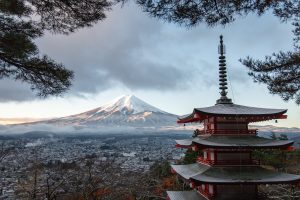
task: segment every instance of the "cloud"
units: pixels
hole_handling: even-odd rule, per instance
[[[163,24],[154,19],[152,19],[140,12],[138,8],[134,6],[130,6],[123,8],[115,8],[105,21],[99,23],[92,28],[79,31],[80,32],[67,36],[54,36],[48,35],[43,39],[38,41],[40,48],[49,55],[57,60],[61,61],[67,66],[75,72],[75,81],[70,93],[76,95],[83,93],[96,93],[117,87],[125,87],[130,89],[153,90],[172,90],[185,87],[189,84],[189,79],[193,74],[185,71],[185,68],[178,67],[178,64],[166,62],[169,58],[165,58],[161,56],[161,52],[165,51],[162,42],[165,36],[161,33],[165,30]]]
[[[17,101],[26,101],[34,99],[36,97],[31,90],[29,85],[25,83],[20,82],[5,78],[0,80],[0,102]]]
[[[151,90],[166,91],[187,90],[190,86],[205,87],[216,86],[218,66],[218,57],[217,53],[218,37],[221,32],[225,34],[225,42],[229,48],[227,59],[231,80],[240,84],[246,84],[250,79],[247,75],[247,70],[237,60],[248,55],[267,55],[268,51],[276,49],[273,44],[268,50],[268,45],[273,39],[267,40],[271,36],[266,32],[276,27],[276,33],[272,34],[273,38],[282,41],[287,39],[282,37],[285,27],[277,28],[279,23],[267,17],[257,22],[257,16],[250,16],[250,18],[240,20],[224,29],[220,27],[210,29],[202,25],[192,29],[181,28],[173,24],[168,24],[149,17],[134,4],[128,3],[123,8],[117,7],[108,15],[107,19],[89,28],[83,29],[67,36],[47,34],[36,41],[42,54],[46,54],[75,72],[75,78],[72,88],[67,94],[71,96],[89,94],[97,94],[115,88],[126,88],[132,90]],[[27,101],[36,98],[30,90],[28,85],[12,81],[2,80],[0,88],[0,101]],[[256,21],[258,25],[255,30],[252,25]],[[255,51],[256,47],[260,51]]]

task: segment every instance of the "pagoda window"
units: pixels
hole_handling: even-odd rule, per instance
[[[216,159],[214,159],[215,157],[214,152],[210,152],[210,160],[212,160],[212,161]]]
[[[203,154],[205,160],[208,158],[207,151],[204,151]]]
[[[214,194],[214,186],[210,184],[209,185],[209,192],[210,194]]]

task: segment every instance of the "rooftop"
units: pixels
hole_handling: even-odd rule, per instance
[[[285,109],[260,108],[256,107],[252,107],[234,104],[216,104],[216,105],[208,107],[199,108],[195,108],[191,114],[185,115],[178,118],[178,123],[184,123],[196,121],[202,121],[207,118],[212,116],[237,117],[261,117],[257,120],[253,119],[253,121],[260,121],[270,119],[276,119],[284,117],[282,115],[288,111]]]
[[[296,175],[272,171],[258,166],[244,166],[232,167],[234,166],[226,167],[211,167],[203,164],[195,163],[196,164],[180,165],[171,165],[172,169],[180,176],[187,180],[193,180],[197,182],[204,183],[234,184],[241,183],[251,184],[252,183],[262,183],[266,184],[279,183],[289,183],[296,182],[300,180],[300,175]]]
[[[275,140],[257,136],[237,136],[211,135],[208,135],[204,136],[199,136],[195,138],[180,140],[176,140],[177,144],[183,147],[187,147],[195,143],[203,147],[208,147],[229,148],[285,148],[292,145],[294,142],[290,140]]]
[[[296,182],[300,180],[300,175],[291,174],[276,172],[257,166],[250,167],[213,167],[204,172],[190,178],[193,180],[206,183],[228,183],[226,184],[235,183],[262,183],[266,184],[279,183],[287,183]]]
[[[205,198],[200,195],[195,191],[167,191],[167,194],[170,200],[206,200]]]

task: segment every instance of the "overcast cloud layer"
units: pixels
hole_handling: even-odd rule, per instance
[[[238,58],[248,55],[261,56],[272,53],[269,49],[279,50],[276,45],[282,46],[281,41],[287,41],[283,37],[281,28],[277,29],[278,23],[274,20],[265,19],[264,24],[259,24],[257,17],[250,17],[233,24],[225,29],[220,28],[210,29],[203,26],[188,30],[149,18],[135,6],[126,4],[124,8],[115,8],[105,21],[99,23],[92,28],[81,30],[68,36],[47,34],[36,42],[41,51],[64,65],[75,72],[75,79],[72,87],[68,95],[96,94],[106,90],[121,87],[137,90],[157,90],[161,91],[172,90],[184,90],[193,85],[209,87],[215,84],[217,77],[217,54],[211,55],[210,48],[217,49],[218,35],[223,32],[225,36],[225,42],[232,50],[230,59],[227,63],[231,66],[229,70],[232,81],[244,84],[250,81],[246,70],[237,65]],[[28,85],[6,79],[0,81],[0,101],[25,101],[36,98],[30,90]],[[262,43],[269,47],[264,51],[254,52],[250,49],[261,48]],[[266,39],[270,30],[274,31],[270,41]],[[291,40],[290,30],[286,30],[285,36]],[[271,41],[277,41],[278,43],[273,45]],[[253,22],[257,23],[254,27]],[[287,46],[291,46],[288,42]]]

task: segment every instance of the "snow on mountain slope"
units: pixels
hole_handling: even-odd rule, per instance
[[[146,127],[152,127],[169,126],[176,125],[177,116],[166,112],[159,109],[145,102],[138,98],[133,95],[125,95],[127,96],[122,96],[102,106],[92,110],[82,113],[75,115],[54,119],[45,122],[49,123],[53,123],[61,125],[91,125],[95,126],[99,125],[104,126],[123,126]]]

